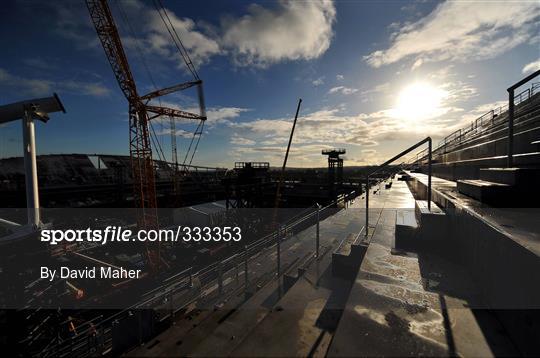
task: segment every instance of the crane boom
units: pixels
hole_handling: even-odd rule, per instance
[[[130,157],[132,172],[135,206],[139,209],[137,219],[139,228],[144,229],[154,228],[158,226],[156,193],[155,188],[155,178],[149,129],[149,120],[145,105],[139,97],[136,86],[118,31],[108,4],[106,0],[85,0],[93,23],[110,65],[121,89],[129,103],[129,125]],[[161,262],[159,245],[151,248],[147,244],[146,251],[148,262],[153,269],[158,270]]]
[[[91,19],[111,67],[118,83],[129,104],[129,126],[130,154],[133,182],[135,206],[139,208],[138,215],[138,226],[143,229],[156,228],[158,224],[156,191],[155,186],[155,175],[150,134],[149,130],[150,120],[163,115],[169,116],[172,121],[176,118],[199,120],[199,129],[206,118],[206,114],[202,86],[202,81],[198,76],[188,55],[184,48],[176,31],[172,29],[177,38],[173,38],[176,44],[180,43],[181,55],[189,69],[195,76],[196,80],[161,89],[157,89],[143,96],[139,95],[119,33],[110,9],[107,0],[86,0]],[[147,103],[153,99],[192,87],[197,85],[200,111],[199,115],[182,110],[150,105]],[[147,254],[148,260],[154,269],[158,268],[162,260],[160,255],[159,244],[156,243],[158,249],[147,247]],[[166,12],[161,3],[160,16],[164,16],[170,21]],[[173,156],[176,157],[176,146],[173,142]],[[195,131],[194,137],[200,137],[202,133]],[[195,153],[196,146],[192,157]]]
[[[87,0],[86,2],[91,18],[108,60],[121,89],[128,101],[135,100],[138,98],[135,82],[130,69],[129,64],[122,45],[118,31],[113,19],[112,14],[106,0]]]

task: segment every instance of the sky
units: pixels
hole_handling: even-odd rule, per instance
[[[303,99],[289,159],[289,166],[302,167],[325,166],[321,150],[334,147],[346,149],[345,165],[378,164],[428,135],[436,142],[484,113],[503,104],[507,97],[506,88],[540,67],[540,3],[536,1],[469,1],[465,2],[325,0],[295,1],[183,1],[161,0],[203,82],[208,118],[193,164],[210,166],[233,167],[235,161],[269,161],[272,166],[281,166],[299,97]],[[83,0],[43,1],[3,1],[0,11],[0,105],[58,93],[68,113],[53,113],[48,123],[38,123],[36,127],[38,154],[78,153],[129,154],[128,104],[118,85],[99,41]],[[109,1],[140,94],[193,79],[160,18],[152,0]],[[0,126],[0,157],[20,156],[22,152],[20,121]],[[189,111],[198,111],[196,91],[191,89],[163,97],[160,104]],[[183,160],[197,122],[178,119],[176,126],[179,162]],[[154,120],[152,125],[166,159],[171,160],[171,130],[168,118]]]

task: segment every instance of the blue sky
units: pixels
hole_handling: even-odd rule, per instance
[[[508,86],[540,66],[539,2],[325,1],[162,1],[196,66],[205,86],[205,95],[209,118],[194,164],[232,167],[235,161],[268,161],[277,166],[281,163],[298,98],[302,97],[303,103],[290,159],[290,166],[324,166],[321,149],[332,147],[347,148],[346,163],[350,165],[374,164],[384,160],[427,135],[434,137],[436,141],[502,102]],[[0,59],[0,104],[58,93],[66,106],[67,114],[55,114],[49,123],[37,125],[38,153],[85,153],[128,154],[127,102],[121,93],[90,21],[84,0],[45,2],[27,1],[4,1],[0,15],[0,46],[3,50]],[[143,63],[144,59],[158,87],[165,87],[191,79],[158,16],[151,0],[125,1],[111,4],[140,94],[154,89]],[[0,157],[21,155],[20,123],[0,126]],[[163,97],[164,104],[195,111],[195,91]],[[176,125],[180,162],[184,156],[194,124],[179,121]],[[170,131],[167,120],[153,123],[166,156],[170,159]]]

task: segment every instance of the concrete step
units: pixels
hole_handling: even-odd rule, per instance
[[[481,202],[496,206],[505,206],[509,201],[512,190],[512,185],[498,183],[482,180],[457,180],[457,190],[461,193],[477,200]]]
[[[490,316],[485,319],[482,325],[477,321],[477,314],[467,306],[474,303],[477,296],[476,287],[465,270],[459,266],[433,256],[423,257],[421,264],[418,257],[406,255],[395,255],[386,247],[376,242],[372,242],[352,288],[343,313],[326,357],[358,357],[385,356],[394,357],[417,356],[468,356],[483,357],[513,355],[518,353],[498,322]]]
[[[229,341],[226,353],[219,355],[234,356],[250,356],[282,357],[301,356],[325,356],[333,334],[337,326],[351,286],[351,282],[340,277],[334,277],[331,270],[332,258],[329,252],[315,261],[260,321],[257,325],[242,333],[243,337],[239,340]],[[207,347],[204,351],[198,352],[193,356],[209,356]]]
[[[395,231],[395,238],[393,248],[397,250],[408,250],[414,248],[416,243],[415,241],[417,234],[418,224],[416,219],[415,214],[412,210],[408,209],[402,210],[397,210],[396,214]]]
[[[351,234],[346,238],[342,242],[332,254],[332,274],[335,276],[350,280],[354,279],[369,244],[364,238],[364,227],[358,234]]]
[[[420,223],[422,223],[423,216],[440,215],[444,215],[444,213],[432,200],[430,208],[428,205],[428,201],[426,200],[416,200],[415,203],[415,214],[416,220]]]
[[[431,201],[431,208],[428,208],[428,202],[425,200],[415,200],[415,215],[419,225],[418,239],[419,243],[423,249],[434,250],[438,251],[443,250],[448,245],[450,245],[450,234],[451,230],[450,223],[446,214],[435,202]]]
[[[539,169],[533,168],[521,168],[516,167],[512,168],[480,168],[480,180],[497,183],[510,185],[513,186],[530,185],[534,183],[538,177]]]
[[[407,174],[403,174],[398,177],[398,181],[407,181],[411,179],[411,177]]]

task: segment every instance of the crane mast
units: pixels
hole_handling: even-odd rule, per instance
[[[155,184],[151,145],[148,124],[148,115],[144,104],[138,94],[135,82],[111,12],[106,0],[87,0],[87,5],[97,33],[111,67],[121,89],[129,103],[130,154],[136,206],[142,211],[138,218],[138,223],[141,228],[157,227]]]
[[[146,229],[157,228],[158,224],[156,191],[155,186],[155,176],[149,127],[150,120],[162,115],[167,115],[171,117],[205,121],[206,117],[202,95],[202,81],[197,77],[197,81],[189,82],[154,91],[143,96],[139,95],[113,16],[106,0],[86,0],[90,16],[117,81],[129,104],[129,142],[135,205],[138,209],[137,221],[140,229]],[[148,105],[148,102],[152,99],[197,85],[199,89],[200,115],[176,109]],[[154,270],[158,270],[162,260],[160,253],[159,243],[156,243],[157,247],[146,246],[147,260]]]

